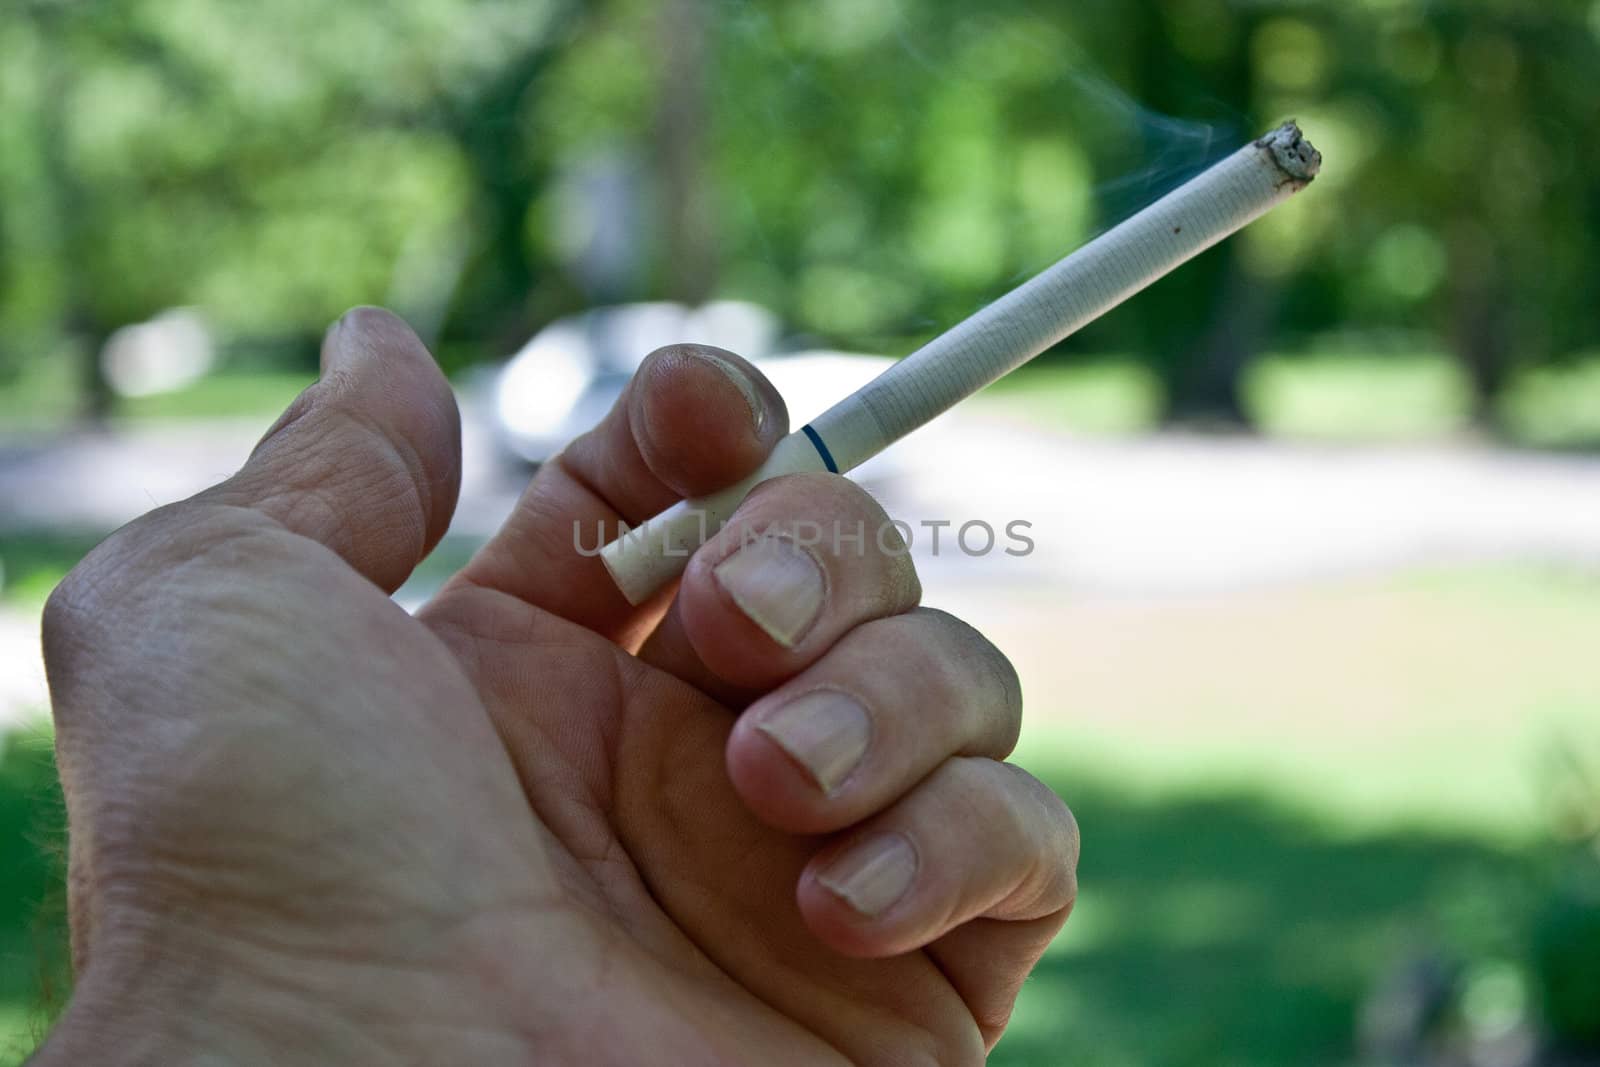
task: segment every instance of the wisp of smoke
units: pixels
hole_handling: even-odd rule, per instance
[[[1092,194],[1107,225],[1132,215],[1216,163],[1237,148],[1244,135],[1244,116],[1214,99],[1197,95],[1195,103],[1228,111],[1227,121],[1213,122],[1167,115],[1142,105],[1101,71],[1082,48],[1074,46],[1062,57],[1061,79],[1070,89],[1074,107],[1086,111],[1096,126],[1126,144],[1133,143],[1133,156],[1120,176],[1096,184]],[[1102,153],[1102,170],[1110,169]]]

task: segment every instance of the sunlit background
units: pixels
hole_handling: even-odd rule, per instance
[[[400,596],[416,604],[496,525],[535,464],[604,408],[649,348],[678,339],[721,343],[759,358],[802,421],[897,357],[1282,119],[1297,116],[1328,159],[1318,184],[1279,212],[887,455],[861,476],[915,530],[929,602],[965,614],[1017,660],[1030,706],[1021,755],[1075,805],[1085,836],[1079,911],[1031,981],[997,1065],[1600,1065],[1600,1],[1420,0],[996,0],[596,0],[13,0],[0,8],[0,735],[0,1060],[25,1054],[66,998],[58,801],[36,629],[47,592],[93,542],[137,514],[225,476],[313,372],[320,331],[350,304],[383,303],[409,318],[457,383],[465,416],[467,480],[453,533]],[[926,520],[1032,523],[1028,558],[932,550]]]

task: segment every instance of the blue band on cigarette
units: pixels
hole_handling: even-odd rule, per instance
[[[818,433],[808,424],[803,427],[802,431],[812,443],[830,473],[840,474],[834,458]]]

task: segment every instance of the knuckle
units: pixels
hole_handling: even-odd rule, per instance
[[[52,590],[42,612],[40,633],[42,652],[52,696],[52,711],[59,723],[71,715],[78,693],[91,674],[103,669],[116,652],[103,638],[108,625],[135,600],[140,588],[165,570],[165,560],[179,550],[190,509],[185,503],[164,506],[132,522],[96,546]]]
[[[300,422],[316,421],[309,433],[281,435],[271,464],[247,468],[211,492],[218,500],[252,507],[287,528],[322,541],[343,554],[352,551],[362,533],[380,533],[397,557],[422,555],[437,511],[432,489],[435,480],[415,439],[415,427],[379,425],[354,398],[329,397]]]
[[[1076,894],[1076,873],[1081,859],[1081,829],[1075,815],[1063,801],[1060,809],[1063,817],[1061,824],[1063,843],[1061,851],[1064,864],[1072,881],[1072,896]]]
[[[880,503],[868,490],[840,474],[801,475],[816,479],[821,492],[830,493],[837,504],[829,510],[836,520],[835,554],[848,559],[862,558],[868,561],[877,580],[877,599],[884,603],[908,608],[920,602],[922,587],[909,548],[900,532]]]
[[[198,498],[157,508],[110,536],[92,551],[58,583],[46,603],[41,623],[42,648],[53,686],[82,667],[104,667],[126,650],[102,637],[114,632],[143,633],[153,605],[163,597],[167,578],[181,567],[210,564],[236,566],[241,558],[255,554],[246,544],[262,534],[259,515],[217,502]]]
[[[1007,778],[1006,765],[994,759],[976,756],[957,756],[946,760],[934,774],[935,787],[955,812],[964,813],[966,820],[976,819],[982,825],[986,836],[1003,841],[1015,841],[1027,831],[1027,819]]]
[[[41,618],[41,637],[45,662],[48,670],[67,661],[83,629],[86,616],[84,608],[86,598],[92,594],[92,582],[83,571],[85,566],[81,563],[59,582],[46,601]]]
[[[940,773],[950,779],[953,802],[978,813],[986,837],[1006,844],[1007,851],[1025,860],[1027,869],[1012,896],[1014,900],[1036,902],[1027,910],[1044,914],[1069,906],[1076,896],[1080,837],[1076,819],[1062,799],[1042,781],[1014,764],[983,758],[958,758],[947,761]]]
[[[146,514],[111,535],[93,549],[68,572],[53,590],[46,603],[42,623],[47,656],[52,648],[87,626],[97,615],[100,606],[115,598],[117,588],[143,572],[158,566],[162,552],[173,545],[178,531],[186,525],[187,505],[181,503],[167,505]]]
[[[321,397],[326,390],[327,382],[319,381],[299,393],[280,416],[269,428],[258,442],[252,452],[252,457],[274,446],[281,437],[291,432],[292,428],[315,410]]]
[[[749,498],[751,502],[760,501],[762,513],[774,521],[794,521],[851,522],[863,520],[870,524],[887,518],[880,504],[864,488],[842,475],[825,472],[803,472],[783,475],[762,483],[753,490]]]
[[[990,784],[995,820],[1003,829],[1006,839],[1020,844],[1037,858],[1046,852],[1045,842],[1049,836],[1044,830],[1048,821],[1035,787],[1036,780],[1012,764],[995,760],[987,760],[985,770],[993,772]]]
[[[987,1041],[998,1040],[1008,1027],[1015,1011],[1015,1000],[1003,998],[982,1001],[976,1005],[969,1005],[975,1022]]]
[[[1021,785],[1019,797],[1029,829],[1035,857],[1034,896],[1052,910],[1070,907],[1077,894],[1077,871],[1081,849],[1080,825],[1069,807],[1048,785],[1016,765],[1006,764]]]
[[[933,638],[913,641],[927,670],[934,671],[939,685],[954,703],[977,714],[972,718],[971,750],[965,754],[1003,757],[1013,750],[1020,736],[1023,703],[1020,676],[1011,661],[992,641],[970,624],[943,610],[921,607],[912,616]]]
[[[888,564],[884,575],[886,601],[909,607],[919,604],[924,592],[915,565],[908,552],[887,553]]]
[[[872,591],[869,598],[873,604],[885,606],[888,610],[898,613],[914,608],[921,600],[922,587],[914,566],[907,557],[880,557],[880,564],[870,569]]]

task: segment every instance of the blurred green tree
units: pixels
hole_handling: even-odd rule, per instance
[[[303,347],[330,317],[352,302],[398,302],[425,326],[457,303],[459,287],[488,330],[522,310],[532,270],[522,239],[524,213],[541,180],[517,145],[515,115],[568,10],[555,3],[447,0],[391,4],[369,0],[332,6],[296,0],[263,5],[221,0],[107,1],[27,0],[0,17],[0,44],[7,58],[0,93],[6,164],[0,168],[0,196],[10,206],[0,236],[0,316],[12,365],[26,352],[49,351],[52,335],[69,339],[91,369],[108,331],[175,305],[198,304],[229,335]],[[91,409],[103,408],[103,387],[91,387]]]
[[[1600,146],[1586,133],[1600,125],[1600,13],[1589,0],[1542,3],[1161,0],[1157,4],[839,0],[777,6],[746,0],[355,0],[332,7],[307,0],[17,0],[0,18],[0,376],[31,361],[80,352],[89,409],[104,409],[94,356],[108,331],[176,304],[199,305],[237,345],[307,359],[322,323],[354,301],[388,302],[415,320],[449,365],[505,354],[548,318],[596,301],[738,295],[770,305],[801,333],[837,346],[905,351],[1272,123],[1296,113],[1328,151],[1329,167],[1316,190],[1068,344],[1069,351],[1132,353],[1158,373],[1172,418],[1239,421],[1239,377],[1258,351],[1337,331],[1395,331],[1445,343],[1468,371],[1485,421],[1512,375],[1599,345]]]

